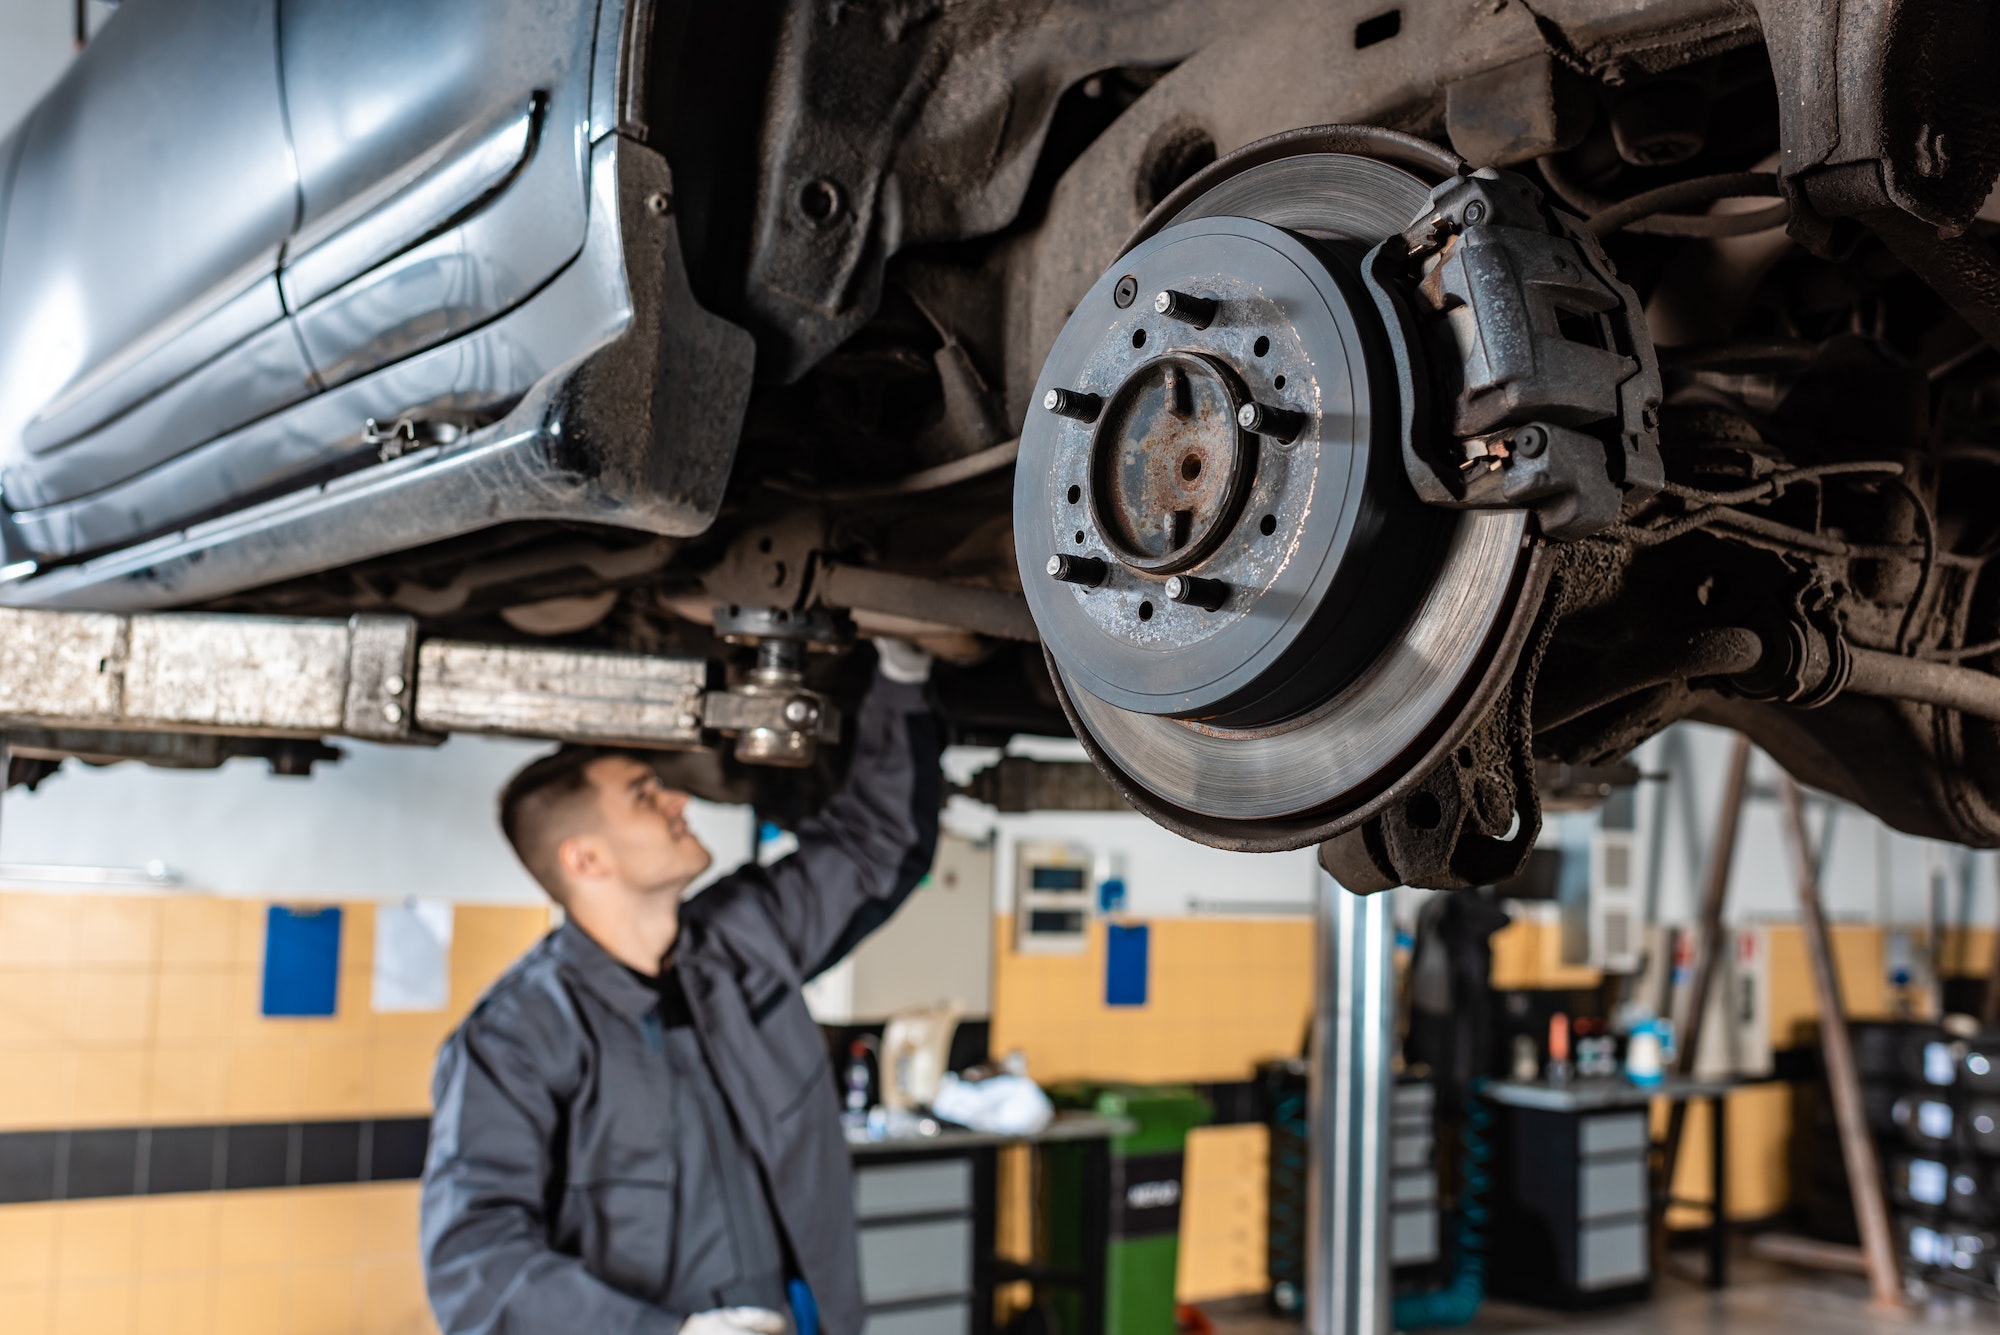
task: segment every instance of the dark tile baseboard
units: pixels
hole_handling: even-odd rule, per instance
[[[81,1129],[0,1133],[0,1204],[228,1190],[413,1180],[421,1176],[428,1138],[428,1118]]]

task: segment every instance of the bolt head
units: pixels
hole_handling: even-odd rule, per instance
[[[1539,456],[1547,445],[1546,433],[1538,426],[1530,425],[1522,428],[1513,434],[1512,445],[1515,453],[1523,457],[1533,458]]]
[[[1469,225],[1475,225],[1483,222],[1487,214],[1487,208],[1484,202],[1479,200],[1474,200],[1467,203],[1464,210],[1464,220]]]
[[[404,709],[399,703],[390,702],[383,705],[381,713],[385,721],[391,724],[400,724],[404,717]]]
[[[392,696],[401,696],[407,688],[407,683],[401,675],[391,674],[383,680],[383,688],[386,693]]]

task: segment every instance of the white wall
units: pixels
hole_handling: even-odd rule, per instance
[[[543,894],[517,863],[498,830],[494,798],[508,776],[548,744],[462,735],[437,748],[397,748],[342,741],[345,758],[305,779],[275,776],[262,761],[239,758],[214,771],[170,771],[129,764],[94,769],[71,760],[33,794],[17,787],[0,800],[0,873],[23,864],[132,870],[163,862],[186,888],[232,895],[341,899],[429,896],[484,902],[540,902]],[[695,803],[689,823],[716,855],[714,876],[749,859],[753,832],[747,809]],[[39,877],[17,879],[20,884],[56,884]]]
[[[1830,918],[1916,925],[1930,920],[1930,869],[1941,864],[1948,872],[1947,922],[1959,921],[1962,911],[1958,872],[1967,853],[1955,846],[1899,834],[1858,808],[1809,795],[1808,822],[1817,848],[1830,810],[1835,824],[1821,872],[1821,894]],[[1643,771],[1670,770],[1661,845],[1660,919],[1690,922],[1696,914],[1732,740],[1730,732],[1700,725],[1683,724],[1676,743],[1663,736],[1642,746],[1635,758]],[[1752,795],[1745,804],[1727,897],[1729,919],[1738,923],[1791,919],[1796,915],[1795,879],[1783,832],[1783,809],[1772,788],[1780,771],[1770,758],[1754,750],[1749,777]],[[1970,853],[1974,885],[1970,922],[1991,926],[2000,908],[1993,852]],[[1658,785],[1647,782],[1640,787],[1642,869]]]
[[[1073,843],[1087,846],[1102,859],[1121,862],[1127,889],[1126,913],[1148,918],[1185,916],[1197,911],[1210,914],[1291,912],[1310,915],[1320,874],[1313,849],[1265,855],[1224,852],[1184,840],[1136,813],[1070,812],[1004,814],[962,798],[952,798],[943,816],[946,827],[974,840],[992,839],[995,846],[995,913],[1012,912],[1016,846],[1023,841]],[[1020,738],[1008,750],[1042,759],[1084,761],[1083,749],[1075,741]],[[955,748],[946,754],[946,777],[959,783],[1002,756],[999,750]]]

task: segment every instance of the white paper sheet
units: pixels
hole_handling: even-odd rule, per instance
[[[450,951],[453,931],[453,904],[448,900],[412,899],[400,904],[382,904],[377,908],[373,968],[372,1006],[376,1012],[410,1012],[442,1010],[448,1003]]]

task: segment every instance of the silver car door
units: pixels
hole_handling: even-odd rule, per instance
[[[430,0],[279,0],[282,58],[288,115],[298,154],[303,204],[300,232],[288,250],[282,282],[309,356],[325,385],[346,383],[479,326],[525,300],[579,252],[585,229],[590,73],[598,16],[598,0]],[[376,407],[386,416],[426,406],[385,401]],[[610,4],[605,22],[616,23],[621,6]]]
[[[26,121],[21,136],[0,254],[0,481],[10,508],[34,507],[89,494],[311,393],[311,374],[283,310],[275,274],[280,247],[296,222],[299,196],[278,86],[275,0],[129,0]]]

